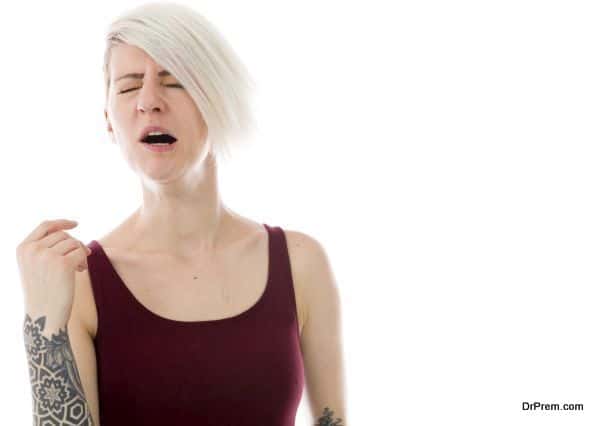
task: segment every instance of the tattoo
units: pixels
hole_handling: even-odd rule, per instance
[[[57,334],[52,334],[49,340],[42,332],[45,326],[46,317],[42,316],[34,321],[26,314],[24,324],[25,347],[28,359],[29,373],[32,389],[34,425],[58,424],[66,426],[71,425],[94,426],[94,424],[83,389],[71,347],[66,327],[59,329]]]
[[[325,407],[323,414],[318,420],[318,423],[313,426],[343,426],[341,418],[336,418],[338,419],[334,422],[332,417],[333,413],[334,412],[328,408],[330,407]]]

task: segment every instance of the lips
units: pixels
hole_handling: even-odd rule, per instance
[[[142,131],[138,140],[141,142],[147,137],[150,132],[161,132],[169,135],[176,141],[177,139],[173,133],[169,130],[163,127],[159,126],[146,126]]]

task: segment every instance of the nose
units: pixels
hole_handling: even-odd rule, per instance
[[[142,112],[150,111],[159,111],[162,109],[158,106],[145,106],[139,105],[138,108],[138,110]]]
[[[164,105],[163,101],[160,96],[159,91],[149,83],[143,85],[139,92],[140,95],[138,99],[138,111],[144,112],[155,111],[159,111],[164,110]]]

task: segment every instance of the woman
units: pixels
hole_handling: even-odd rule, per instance
[[[311,410],[318,425],[346,425],[339,294],[325,251],[315,239],[303,233],[262,224],[231,211],[220,198],[217,179],[218,158],[228,153],[231,141],[247,133],[251,122],[248,104],[249,77],[231,49],[212,26],[197,12],[173,3],[149,3],[124,14],[110,26],[105,55],[106,97],[105,116],[110,139],[119,147],[131,169],[140,177],[142,205],[106,236],[84,245],[64,231],[77,225],[67,220],[44,221],[17,248],[26,302],[25,336],[31,376],[35,424],[50,420],[61,424],[144,425],[175,424],[293,426],[305,382]]]

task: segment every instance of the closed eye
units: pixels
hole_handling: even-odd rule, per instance
[[[118,92],[118,94],[121,94],[129,92],[133,90],[137,89],[139,88],[135,87],[134,88],[123,90]],[[179,84],[168,84],[167,87],[174,87],[183,88],[183,86]]]

